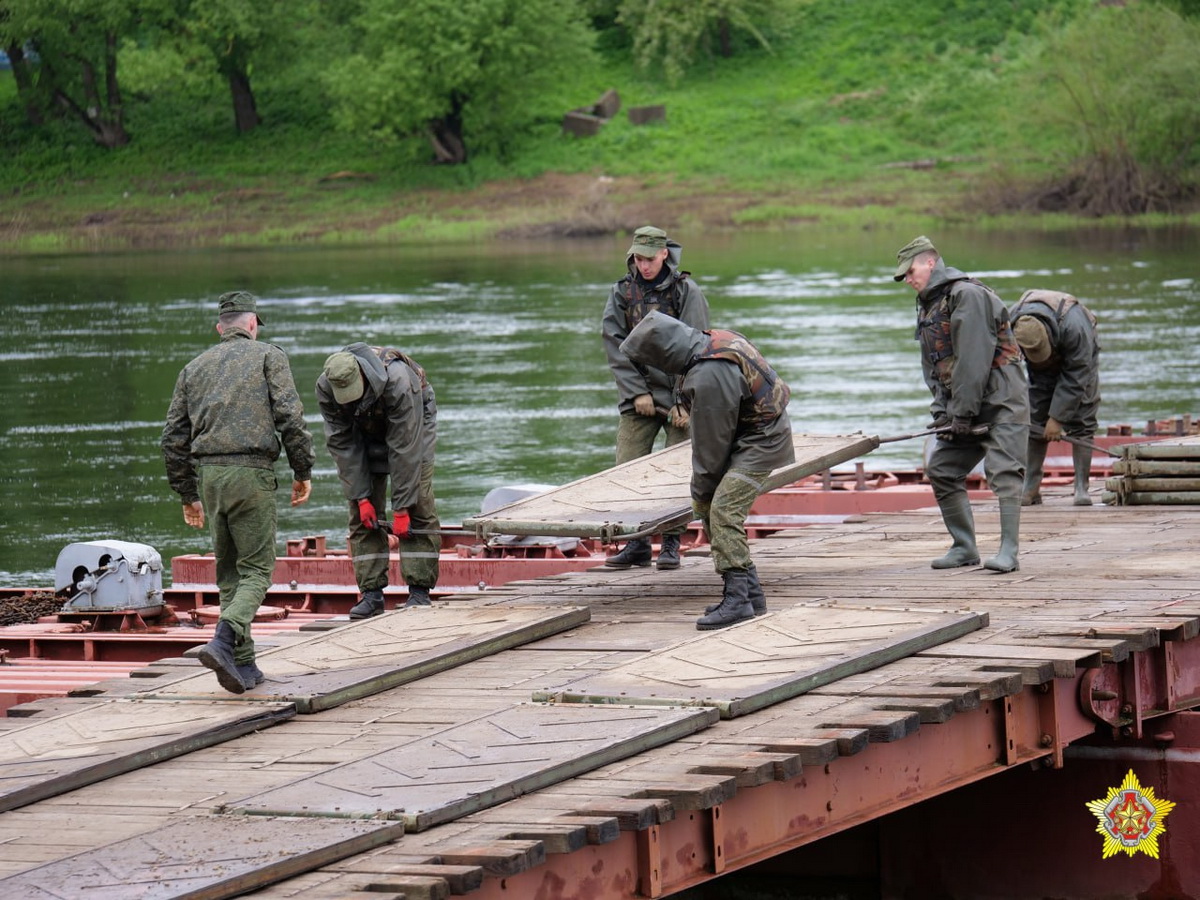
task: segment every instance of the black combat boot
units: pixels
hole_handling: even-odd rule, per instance
[[[634,567],[647,567],[651,564],[652,556],[651,542],[646,538],[639,538],[628,542],[624,548],[616,554],[607,558],[604,565],[608,567],[623,569]]]
[[[215,673],[221,687],[234,694],[243,694],[247,688],[235,660],[236,631],[228,621],[219,620],[212,640],[200,648],[197,655],[201,663]]]
[[[1021,500],[1021,506],[1041,505],[1043,501],[1039,491],[1044,475],[1044,462],[1048,447],[1048,441],[1031,439],[1028,443],[1026,469]]]
[[[723,573],[724,591],[722,600],[713,611],[698,619],[696,624],[697,630],[713,630],[726,627],[754,617],[754,612],[748,597],[750,578],[747,570],[729,570]]]
[[[238,671],[243,681],[248,689],[255,687],[265,681],[265,676],[254,660],[250,662],[238,665]]]
[[[1089,506],[1094,503],[1088,492],[1091,464],[1093,453],[1092,448],[1073,444],[1072,451],[1074,474],[1074,489],[1073,506]]]
[[[429,588],[409,585],[409,595],[403,607],[408,608],[431,605]]]
[[[381,614],[385,611],[384,600],[382,590],[375,589],[363,591],[359,602],[352,607],[349,613],[349,619],[362,619]]]
[[[656,565],[658,569],[678,569],[680,565],[680,550],[681,540],[679,535],[663,535],[661,546],[657,558]]]
[[[939,505],[945,526],[953,539],[953,545],[947,553],[931,562],[931,567],[935,569],[945,569],[979,564],[980,558],[975,542],[974,523],[969,498],[964,491],[939,501]]]
[[[749,578],[748,597],[755,616],[761,616],[767,612],[766,598],[757,573],[756,567],[752,562],[747,571]],[[721,604],[710,604],[705,610],[706,615],[715,611]]]

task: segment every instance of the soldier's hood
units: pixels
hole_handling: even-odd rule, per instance
[[[696,355],[704,351],[709,343],[705,333],[655,309],[648,313],[621,344],[620,349],[629,358],[639,364],[651,366],[669,374],[682,374],[690,367]]]
[[[967,274],[956,268],[946,265],[940,259],[931,272],[929,282],[919,296],[921,300],[936,296],[940,293],[940,289],[952,282],[969,278]]]
[[[669,270],[669,276],[661,281],[661,284],[668,284],[678,277],[682,248],[680,244],[668,238],[666,243],[668,254],[663,266]],[[633,260],[633,254],[629,254],[626,261],[628,270],[633,277],[638,277],[638,272]]]
[[[351,353],[358,359],[365,383],[364,399],[371,398],[378,398],[384,394],[387,381],[387,373],[381,359],[371,346],[363,342],[357,342],[345,347],[344,350]]]

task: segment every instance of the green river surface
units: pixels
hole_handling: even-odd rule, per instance
[[[355,340],[400,347],[425,367],[438,396],[439,426],[436,490],[443,523],[475,514],[489,489],[517,483],[563,484],[612,465],[617,401],[598,333],[609,285],[622,274],[628,238],[462,246],[317,248],[0,258],[0,389],[0,586],[52,587],[57,554],[71,542],[114,539],[150,544],[164,557],[210,550],[208,537],[183,525],[178,499],[166,484],[159,445],[163,420],[179,369],[215,341],[215,296],[229,289],[257,292],[267,324],[260,336],[288,352],[318,449],[312,500],[294,510],[286,504],[290,473],[281,462],[279,549],[287,538],[324,533],[335,547],[345,541],[346,508],[323,436],[312,387],[328,354]],[[894,252],[912,233],[806,231],[696,235],[678,230],[685,264],[710,299],[713,326],[740,330],[752,339],[792,387],[791,417],[800,432],[894,435],[920,430],[928,421],[928,393],[921,379],[911,289],[892,281]],[[949,263],[989,282],[1011,306],[1030,287],[1075,293],[1097,313],[1103,337],[1101,424],[1129,423],[1199,411],[1197,393],[1200,332],[1200,235],[1191,230],[1131,231],[1104,230],[1030,234],[929,231]],[[863,460],[870,469],[911,469],[921,465],[922,443],[917,440],[888,444]]]

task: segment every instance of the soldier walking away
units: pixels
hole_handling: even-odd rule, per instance
[[[239,695],[265,679],[256,662],[250,627],[271,583],[276,560],[276,479],[274,464],[284,450],[293,473],[291,506],[308,501],[314,462],[313,444],[286,355],[279,347],[256,340],[263,321],[257,312],[257,298],[246,291],[221,294],[216,328],[221,342],[193,359],[178,376],[161,441],[169,485],[182,498],[184,523],[202,529],[207,519],[212,537],[221,610],[213,639],[198,651],[199,660],[215,673],[222,688]]]
[[[324,423],[326,445],[336,465],[349,508],[349,542],[360,600],[348,613],[353,620],[381,614],[385,609],[383,590],[388,586],[389,551],[387,535],[379,521],[388,501],[387,486],[391,480],[392,532],[399,540],[401,574],[409,589],[406,607],[428,606],[439,576],[440,527],[433,488],[435,461],[437,407],[434,392],[422,368],[401,350],[357,342],[329,356],[316,383],[316,395]]]
[[[931,392],[932,426],[949,429],[938,437],[926,471],[953,544],[947,553],[930,563],[935,570],[979,564],[980,559],[965,478],[982,459],[989,486],[999,501],[1001,537],[999,552],[984,563],[985,568],[1002,573],[1018,570],[1019,523],[1029,425],[1029,397],[1019,349],[1010,325],[1007,307],[993,289],[945,263],[929,238],[921,235],[898,250],[894,281],[905,281],[917,294],[916,340],[920,341],[923,377]],[[973,433],[979,425],[987,429],[981,434]]]
[[[1074,478],[1074,506],[1092,505],[1088,490],[1092,453],[1091,442],[1097,429],[1100,398],[1099,381],[1099,345],[1094,314],[1071,294],[1046,290],[1028,290],[1010,311],[1014,334],[1024,354],[1030,392],[1031,424],[1022,500],[1024,506],[1042,504],[1040,489],[1048,443],[1067,435],[1085,442],[1072,444]]]
[[[709,327],[707,298],[687,272],[680,269],[681,245],[667,238],[665,230],[650,225],[637,229],[626,257],[627,273],[610,288],[602,324],[602,335],[609,366],[617,386],[620,414],[616,441],[616,461],[618,465],[649,454],[660,431],[665,431],[665,446],[672,446],[688,439],[688,418],[677,397],[679,380],[652,365],[634,363],[619,350],[622,342],[648,313],[656,310],[701,331]],[[604,565],[615,568],[650,565],[652,553],[649,537],[630,540],[620,552],[608,558]],[[677,569],[680,564],[680,538],[685,526],[663,535],[656,566],[661,569]]]
[[[737,332],[718,330],[703,331],[656,311],[648,313],[620,346],[630,359],[682,378],[679,401],[690,415],[692,450],[691,496],[694,514],[701,519],[710,538],[712,561],[724,584],[721,601],[706,608],[705,615],[696,621],[698,630],[720,629],[766,612],[766,599],[750,553],[744,520],[772,470],[795,462],[791,425],[786,409],[791,391],[749,340]]]

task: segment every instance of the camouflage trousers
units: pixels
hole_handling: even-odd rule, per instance
[[[677,427],[668,423],[665,416],[644,416],[633,414],[620,416],[616,441],[616,464],[619,465],[649,454],[653,451],[655,441],[660,430],[665,432],[665,446],[670,447],[688,440],[689,434],[688,429]],[[664,532],[668,534],[682,534],[686,525]]]
[[[709,539],[713,563],[718,575],[730,570],[747,570],[752,563],[745,527],[745,521],[755,500],[761,492],[761,487],[770,472],[730,469],[725,473],[710,502],[693,501],[693,512],[702,522]]]
[[[239,666],[255,660],[255,646],[251,636],[251,625],[271,583],[276,561],[276,536],[277,516],[276,497],[277,481],[274,470],[242,466],[201,465],[199,469],[199,489],[213,542],[221,610],[220,619],[229,623],[237,635],[235,658]]]
[[[431,589],[437,585],[439,575],[440,527],[433,490],[434,463],[422,463],[417,503],[408,508],[412,528],[408,536],[400,539],[399,546],[401,576],[407,585]],[[368,529],[361,524],[356,501],[350,501],[349,540],[356,580],[359,591],[380,590],[388,586],[389,553],[387,535],[379,529]],[[392,522],[386,492],[388,475],[372,474],[370,499],[382,522]]]

